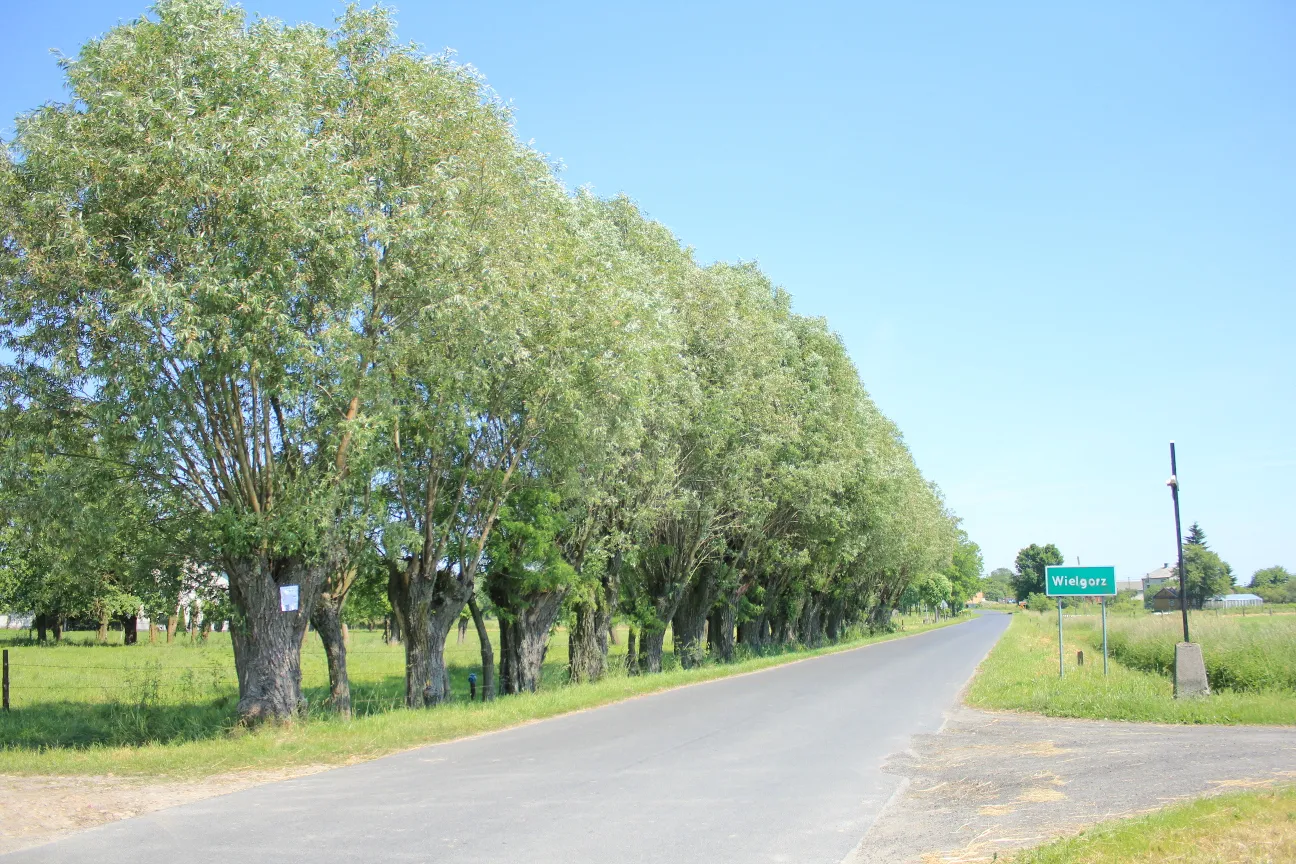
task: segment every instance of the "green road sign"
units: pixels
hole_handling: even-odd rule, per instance
[[[1115,571],[1114,567],[1046,566],[1046,596],[1113,596],[1117,595]]]

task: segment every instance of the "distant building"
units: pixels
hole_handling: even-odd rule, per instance
[[[1131,591],[1136,593],[1136,599],[1141,599],[1143,592],[1143,583],[1141,578],[1137,579],[1118,579],[1116,586],[1118,593]]]
[[[1177,568],[1171,567],[1169,563],[1164,563],[1162,567],[1149,572],[1141,580],[1141,597],[1153,597],[1165,584],[1173,584],[1178,583]]]
[[[1263,605],[1263,599],[1257,595],[1249,593],[1232,594],[1213,597],[1203,603],[1203,609],[1216,609],[1257,606]]]
[[[1161,589],[1151,596],[1151,608],[1155,611],[1162,612],[1173,611],[1180,608],[1178,591],[1173,585],[1165,585]]]

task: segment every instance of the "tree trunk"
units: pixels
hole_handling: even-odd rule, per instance
[[[166,639],[166,643],[171,644],[175,637],[179,624],[179,619],[178,615],[179,607],[177,607],[176,613],[167,616]]]
[[[402,563],[389,562],[388,594],[405,645],[406,663],[406,705],[412,708],[429,707],[451,699],[449,677],[444,658],[444,646],[449,633],[472,592],[471,582],[465,587],[452,574],[433,570],[425,574],[418,558]]]
[[[709,649],[712,657],[723,662],[732,662],[734,656],[736,611],[735,606],[727,602],[713,608],[708,621],[708,639]]]
[[[807,647],[818,647],[822,642],[821,628],[822,624],[821,607],[818,597],[812,594],[804,599],[797,630],[803,644]]]
[[[191,644],[195,642],[199,632],[199,623],[202,617],[200,600],[195,599],[191,605],[189,611],[188,633]]]
[[[119,616],[119,621],[122,627],[124,645],[132,645],[137,644],[138,639],[137,628],[137,617],[133,614]]]
[[[626,667],[628,673],[632,675],[639,673],[639,669],[637,647],[637,635],[635,627],[631,625],[628,630],[627,644]]]
[[[537,691],[541,683],[543,663],[550,631],[559,613],[566,591],[556,590],[538,593],[524,598],[517,609],[509,610],[507,618],[501,617],[501,634],[500,683],[504,692],[510,694]]]
[[[839,603],[832,603],[828,611],[826,617],[826,633],[829,641],[835,643],[841,640],[843,633],[844,611]]]
[[[346,656],[347,649],[341,619],[341,608],[344,598],[338,598],[326,593],[322,593],[312,612],[310,622],[321,638],[326,654],[330,684],[330,699],[334,710],[344,719],[351,719],[352,707]]]
[[[573,604],[573,627],[569,637],[569,656],[571,680],[576,683],[599,680],[606,673],[609,644],[617,644],[613,622],[619,591],[620,574],[623,563],[622,553],[617,552],[613,556],[590,600],[580,600]]]
[[[493,701],[496,691],[493,648],[484,618],[474,596],[468,599],[468,607],[478,635],[481,653],[482,673],[481,687],[482,701]]]
[[[39,643],[45,643],[48,638],[48,617],[45,613],[41,613],[35,616],[35,623],[38,635],[37,638]]]
[[[158,628],[154,619],[150,617],[148,626],[149,640],[150,644],[155,644],[157,639]]]
[[[56,643],[61,642],[61,638],[63,629],[63,616],[56,612],[53,617],[51,626],[53,639]]]
[[[305,701],[301,692],[300,648],[317,599],[324,572],[324,565],[307,563],[297,558],[276,559],[265,556],[251,556],[227,560],[230,598],[235,610],[231,631],[240,691],[238,711],[244,723],[291,719],[304,709]],[[281,612],[281,586],[296,585],[298,589],[298,610]]]
[[[604,675],[607,646],[606,641],[599,645],[600,613],[596,602],[582,601],[573,605],[573,618],[569,638],[569,678],[572,683],[584,683],[598,680]],[[606,634],[606,625],[602,630]]]
[[[651,673],[661,673],[662,667],[664,636],[664,629],[645,627],[640,637],[640,666],[642,670]]]
[[[99,613],[97,636],[97,642],[101,644],[106,644],[108,640],[108,631],[110,620],[110,613],[105,609]]]
[[[713,567],[707,566],[685,591],[672,618],[672,626],[674,653],[683,668],[689,668],[701,664],[705,658],[704,631],[708,616],[714,604],[718,586]]]

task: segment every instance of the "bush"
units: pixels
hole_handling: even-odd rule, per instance
[[[1048,611],[1055,606],[1055,601],[1044,594],[1040,593],[1031,593],[1027,599],[1027,607],[1033,611],[1044,612]]]

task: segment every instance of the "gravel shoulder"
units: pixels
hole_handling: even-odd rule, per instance
[[[38,776],[0,775],[0,855],[49,842],[60,837],[100,825],[273,782],[316,772],[333,766],[307,766],[281,770],[244,771],[213,775],[196,781],[159,782],[155,780],[109,776]]]
[[[904,779],[901,786],[845,864],[899,864],[905,862],[964,864],[994,860],[995,855],[1074,833],[1094,823],[1157,809],[1176,801],[1226,790],[1296,781],[1296,728],[1218,726],[1202,727],[1058,719],[958,707],[951,710],[940,732],[916,735],[909,750],[891,755],[883,769]]]

